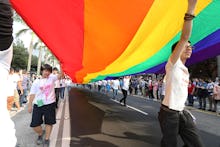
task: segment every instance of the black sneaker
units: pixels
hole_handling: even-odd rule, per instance
[[[43,147],[49,147],[50,141],[48,140],[44,140],[44,142]]]
[[[37,145],[41,145],[43,143],[43,139],[42,136],[38,136],[38,138],[36,142]]]

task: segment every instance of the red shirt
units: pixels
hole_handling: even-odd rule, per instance
[[[195,86],[192,82],[191,85],[189,82],[188,89],[188,94],[192,94],[193,90]]]

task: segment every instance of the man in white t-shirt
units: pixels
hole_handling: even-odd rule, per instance
[[[164,101],[163,99],[158,118],[160,123],[161,129],[163,136],[161,142],[162,147],[177,147],[177,139],[179,134],[184,141],[185,146],[192,147],[202,147],[203,145],[199,136],[194,120],[194,116],[188,111],[184,109],[186,98],[187,100],[188,91],[189,75],[187,67],[185,65],[186,60],[191,57],[192,51],[192,47],[190,44],[189,40],[192,28],[192,21],[195,16],[193,15],[197,0],[188,0],[188,9],[186,13],[184,18],[184,22],[181,36],[180,40],[172,46],[172,53],[166,65],[166,74],[165,78],[166,84]]]
[[[7,80],[11,63],[13,50],[12,43],[13,39],[12,32],[13,19],[12,18],[13,15],[11,7],[9,0],[0,0],[0,119],[0,131],[1,129],[0,138],[0,145],[6,147],[15,147],[17,140],[15,135],[15,131],[14,124],[10,117],[9,113],[7,109],[7,95],[8,91],[7,88],[8,80]]]
[[[115,99],[118,92],[118,90],[120,87],[120,83],[118,79],[114,79],[116,80],[112,80],[112,85],[111,86],[113,90],[113,99]]]
[[[44,147],[49,147],[49,139],[53,124],[57,123],[56,122],[56,118],[55,113],[56,107],[55,86],[55,81],[62,76],[63,76],[62,72],[58,75],[51,74],[52,72],[52,68],[50,65],[46,64],[42,66],[42,78],[40,79],[36,79],[32,85],[30,92],[30,97],[28,106],[28,110],[31,114],[32,111],[32,120],[30,125],[38,135],[38,138],[36,143],[39,145],[43,143],[44,143]],[[44,117],[45,128],[46,132],[45,139],[43,142],[42,133],[43,133],[42,126],[43,122],[43,118]]]
[[[123,100],[124,106],[126,106],[126,101],[127,95],[129,88],[131,76],[125,76],[123,79],[122,89],[123,97],[120,101],[120,104]]]

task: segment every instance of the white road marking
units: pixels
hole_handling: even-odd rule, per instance
[[[141,113],[145,115],[147,115],[149,114],[141,110],[136,108],[129,105],[126,105],[126,107],[127,107]],[[120,102],[116,100],[110,99],[113,101],[120,104]]]

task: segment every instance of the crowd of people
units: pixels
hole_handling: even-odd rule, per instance
[[[186,105],[198,108],[204,110],[208,111],[217,112],[217,107],[220,100],[220,80],[217,76],[215,80],[198,78],[193,78],[189,81],[188,90],[188,98],[186,102]],[[137,95],[154,100],[161,101],[164,99],[165,93],[165,84],[164,75],[146,74],[142,74],[144,75],[136,76],[132,76],[129,80],[129,85],[127,90],[129,95]],[[113,94],[112,97],[114,100],[120,89],[122,93],[123,81],[123,77],[119,77],[119,78],[108,80],[103,80],[92,83],[87,84],[88,88],[99,91],[99,92],[108,94],[111,90]],[[199,106],[195,105],[195,101],[199,103]]]
[[[27,103],[28,105],[28,112],[32,113],[32,117],[31,126],[38,135],[37,145],[44,144],[44,146],[49,146],[49,140],[50,134],[52,127],[52,125],[56,123],[55,114],[56,113],[55,109],[58,108],[59,100],[64,101],[64,95],[65,89],[69,90],[72,82],[70,78],[59,72],[58,68],[52,68],[50,65],[46,64],[42,66],[41,75],[30,74],[25,71],[27,70],[21,70],[10,68],[9,75],[7,81],[7,108],[9,112],[18,111],[23,110]],[[45,125],[45,139],[43,139],[43,131],[42,125],[44,121]],[[61,74],[63,76],[57,76]]]
[[[24,110],[23,109],[28,101],[28,97],[30,92],[31,87],[33,83],[36,79],[41,79],[42,77],[41,75],[37,75],[33,73],[32,74],[28,73],[25,69],[18,69],[10,68],[9,76],[7,80],[7,110],[8,108],[9,112],[16,111]],[[57,105],[60,98],[62,101],[64,98],[64,92],[66,87],[70,87],[71,82],[72,83],[71,79],[67,76],[63,77],[63,78],[56,80],[55,85],[55,89],[56,99]],[[57,74],[60,72],[59,71],[56,67],[54,68],[53,69],[53,74]]]

